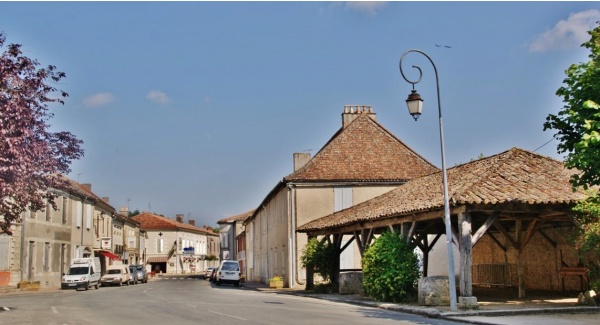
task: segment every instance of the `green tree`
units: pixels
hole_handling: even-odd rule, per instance
[[[555,136],[560,142],[557,147],[558,153],[567,153],[565,165],[569,168],[578,170],[571,178],[571,182],[574,187],[582,186],[586,188],[596,185],[600,185],[600,137],[600,85],[600,25],[588,32],[591,36],[590,40],[581,46],[590,49],[590,61],[572,65],[565,71],[566,77],[563,81],[563,86],[558,89],[556,94],[562,97],[565,105],[557,115],[552,114],[548,115],[544,124],[544,130],[552,129],[557,131]]]
[[[319,240],[315,238],[311,238],[303,249],[301,257],[301,264],[304,269],[313,269],[315,273],[318,273],[325,281],[329,280],[333,272],[333,264],[332,262],[334,258],[338,258],[335,253],[335,249],[332,244],[324,240]]]
[[[417,282],[420,276],[419,265],[418,258],[414,251],[414,247],[411,246],[396,233],[390,232],[385,232],[366,250],[362,258],[363,274],[363,288],[365,295],[381,301],[402,302],[414,300],[417,290]]]
[[[566,153],[565,165],[569,168],[576,170],[570,179],[574,189],[581,186],[586,189],[600,185],[600,43],[600,24],[589,32],[591,39],[581,46],[590,50],[588,62],[571,65],[565,72],[567,76],[563,81],[563,86],[557,90],[556,94],[562,97],[565,105],[557,115],[549,114],[544,125],[544,130],[553,129],[557,131],[555,136],[560,142],[557,147],[558,153]],[[600,194],[595,187],[589,193],[589,197],[585,200],[580,201],[572,210],[576,213],[574,219],[578,226],[576,230],[575,244],[578,249],[590,252],[600,252]],[[590,279],[592,287],[600,288],[600,266],[596,258],[591,266]]]

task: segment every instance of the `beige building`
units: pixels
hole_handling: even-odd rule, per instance
[[[196,227],[194,220],[189,220],[187,224],[183,221],[183,215],[177,215],[175,220],[147,212],[144,212],[131,218],[140,223],[142,231],[146,233],[147,238],[145,247],[147,268],[154,272],[174,274],[189,274],[198,273],[206,269],[211,262],[206,260],[209,255],[209,247],[213,246],[218,247],[219,234],[213,232],[205,228]]]
[[[103,256],[97,253],[96,247],[100,246],[98,229],[105,229],[109,227],[107,219],[113,214],[114,210],[108,203],[97,196],[91,191],[91,185],[81,184],[69,180],[66,188],[53,190],[57,196],[55,201],[58,209],[54,210],[49,204],[43,211],[23,213],[21,223],[14,226],[13,236],[0,235],[0,286],[16,286],[20,281],[39,282],[41,287],[59,287],[62,275],[69,266],[73,258]]]
[[[264,199],[252,215],[245,222],[246,230],[246,274],[249,281],[266,282],[274,276],[282,276],[286,287],[305,286],[306,272],[300,265],[300,258],[303,249],[308,240],[305,234],[296,233],[296,228],[308,222],[360,203],[387,192],[412,179],[435,172],[437,168],[416,153],[379,124],[371,107],[365,106],[345,106],[342,115],[342,126],[316,155],[312,159],[308,153],[294,153],[294,172],[283,178]],[[360,268],[360,255],[354,244],[342,253],[340,260],[340,269],[349,269]]]

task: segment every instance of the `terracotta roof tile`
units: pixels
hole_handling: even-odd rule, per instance
[[[224,223],[228,223],[236,221],[240,221],[242,222],[244,221],[251,216],[252,216],[255,211],[255,209],[253,209],[240,214],[236,215],[226,218],[217,221],[218,224]]]
[[[196,232],[203,233],[209,235],[217,236],[219,235],[206,229],[193,226],[189,224],[178,222],[172,219],[147,212],[142,213],[131,218],[140,223],[141,230],[177,230],[181,229]]]
[[[340,129],[316,155],[304,166],[295,172],[285,177],[283,181],[404,181],[432,173],[437,171],[438,169],[403,143],[366,114],[357,116],[349,125]]]
[[[581,191],[574,192],[569,181],[572,171],[567,169],[562,162],[521,149],[515,148],[502,153],[457,166],[447,170],[450,205],[518,203],[531,204],[548,204],[573,203],[586,197]],[[298,231],[307,231],[347,225],[358,222],[443,208],[443,193],[441,171],[408,182],[389,192],[365,202],[298,227]]]

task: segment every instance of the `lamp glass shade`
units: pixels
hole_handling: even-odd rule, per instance
[[[409,112],[415,119],[415,120],[421,115],[423,106],[423,101],[419,94],[415,91],[417,90],[412,90],[406,101]]]

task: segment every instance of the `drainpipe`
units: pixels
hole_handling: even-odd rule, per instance
[[[296,225],[297,220],[296,207],[295,203],[296,201],[296,190],[295,185],[290,183],[288,187],[290,191],[290,210],[289,217],[290,215],[291,235],[291,240],[292,244],[291,251],[291,267],[290,265],[292,279],[296,281],[294,282],[301,285],[306,285],[306,282],[301,281],[298,276],[300,272],[297,272],[297,261],[298,255],[297,248],[298,244],[297,240]]]
[[[24,255],[25,247],[25,236],[26,220],[27,216],[23,216],[21,223],[22,228],[21,229],[21,239],[20,260],[20,282],[23,282],[24,278],[24,272],[23,267],[25,259]]]

